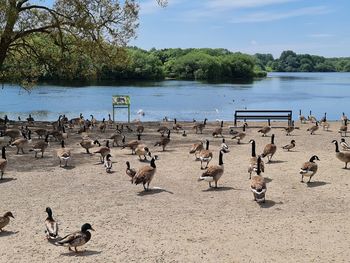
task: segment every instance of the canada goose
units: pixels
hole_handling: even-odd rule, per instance
[[[127,130],[129,133],[133,132],[133,128],[132,130],[127,124],[126,126]]]
[[[271,139],[271,143],[266,145],[264,148],[262,155],[261,153],[262,158],[266,157],[268,158],[268,162],[270,162],[273,156],[276,152],[277,148],[275,144],[274,143],[274,139],[275,135],[273,134],[272,133]]]
[[[26,119],[28,123],[33,124],[34,123],[34,119],[31,115],[30,113],[27,119]]]
[[[0,218],[0,232],[3,232],[3,228],[8,225],[10,221],[10,217],[14,218],[13,214],[11,212],[7,212],[1,217]]]
[[[288,144],[283,146],[282,149],[289,151],[295,147],[296,146],[295,141],[296,140],[290,140],[292,141]]]
[[[164,126],[160,126],[157,131],[158,132],[160,133],[163,138],[164,134],[168,132],[169,131],[168,127]]]
[[[7,136],[11,138],[11,142],[15,140],[16,138],[21,137],[21,132],[17,129],[7,129],[4,134],[4,136]]]
[[[33,145],[31,150],[28,151],[34,151],[35,153],[35,158],[37,158],[38,151],[39,152],[41,152],[41,158],[43,158],[43,155],[45,151],[49,145],[48,139],[49,135],[47,134],[44,141],[41,141],[43,140],[37,142]]]
[[[125,144],[125,137],[123,137],[122,142],[123,144],[122,149],[126,148],[126,147],[130,148],[132,152],[131,153],[132,155],[135,154],[135,151],[137,147],[141,142],[141,136],[139,133],[137,136],[138,139],[136,140],[132,140]]]
[[[182,136],[185,137],[187,136],[186,131],[184,129]]]
[[[91,119],[90,122],[92,127],[95,127],[97,125],[97,121],[92,114],[91,116],[90,114]]]
[[[234,136],[233,135],[232,139],[236,139],[237,140],[237,144],[240,144],[240,141],[244,139],[246,135],[245,131],[246,127],[246,124],[244,124],[243,126],[243,130],[244,131],[240,132]]]
[[[55,130],[60,129],[58,128],[62,125],[61,118],[62,120],[62,115],[59,115],[58,120],[53,122],[52,121],[52,126],[53,130]]]
[[[99,131],[103,133],[105,132],[106,128],[107,124],[106,126],[105,118],[103,118],[102,123],[99,124]]]
[[[350,151],[350,145],[346,142],[344,138],[341,138],[340,146],[341,145],[342,146],[342,150],[346,151]]]
[[[109,154],[107,154],[104,162],[104,166],[106,170],[107,173],[111,173],[112,165],[112,161],[110,159],[112,156]]]
[[[87,133],[85,132],[87,132],[86,127],[86,125],[84,125],[80,128],[79,129],[77,132],[77,134]]]
[[[190,149],[189,153],[192,154],[194,154],[196,159],[196,160],[200,157],[196,156],[203,150],[203,143],[201,140],[201,142],[193,144]]]
[[[213,156],[212,150],[211,152],[209,149],[209,140],[206,140],[206,149],[202,149],[199,154],[199,158],[201,162],[201,168],[202,170],[207,168],[209,163],[211,160]],[[206,167],[203,168],[202,162],[203,164],[203,162],[207,162]]]
[[[137,134],[141,134],[140,135],[144,132],[144,126],[140,124],[138,126],[137,124],[136,130]]]
[[[58,236],[58,226],[57,222],[53,219],[52,215],[52,211],[50,207],[47,207],[46,210],[46,214],[47,212],[48,216],[45,221],[45,225],[46,229],[45,231],[47,239],[56,239]]]
[[[293,132],[295,128],[294,125],[294,121],[291,122],[293,123],[289,126],[285,128],[282,129],[286,132],[286,136],[290,136],[291,134],[291,132]]]
[[[219,164],[217,165],[213,165],[209,166],[207,170],[199,177],[198,181],[206,181],[209,183],[209,187],[213,187],[211,185],[212,182],[215,182],[215,188],[217,188],[217,183],[219,179],[220,179],[224,172],[224,168],[223,157],[224,151],[222,150],[220,150],[219,155]]]
[[[325,111],[324,115],[320,120],[320,122],[326,122],[327,120],[327,114]]]
[[[310,183],[312,177],[316,174],[318,167],[318,165],[313,161],[317,160],[319,161],[320,159],[315,155],[311,157],[309,161],[304,163],[301,168],[299,173],[302,175],[301,182],[305,182],[303,180],[304,176],[310,177],[309,178],[308,183]]]
[[[87,243],[91,238],[91,233],[87,230],[91,230],[94,231],[94,230],[90,224],[86,223],[81,227],[81,231],[78,231],[68,235],[64,237],[60,240],[55,243],[56,245],[61,246],[65,246],[69,248],[69,251],[72,251],[71,247],[74,247],[75,252],[78,252],[77,247],[81,246]]]
[[[6,125],[9,121],[7,114],[6,116],[5,114],[4,119],[0,118],[0,124],[5,124]]]
[[[83,124],[84,120],[84,118],[81,112],[78,118],[74,118],[69,121],[72,125],[79,125]]]
[[[109,141],[108,139],[106,142],[106,146],[102,146],[101,148],[100,144],[97,140],[97,143],[100,147],[98,150],[93,152],[94,154],[99,153],[100,155],[100,159],[101,163],[104,163],[104,160],[107,155],[110,154]]]
[[[335,147],[336,156],[339,160],[345,163],[345,165],[344,169],[347,169],[347,165],[350,161],[350,152],[340,152],[339,149],[337,140],[333,140],[332,143],[334,143],[336,148]]]
[[[317,131],[319,128],[318,123],[319,125],[318,121],[316,121],[314,126],[311,127],[306,130],[310,132],[310,135],[314,135],[315,131]]]
[[[225,153],[231,152],[229,150],[228,144],[227,146],[225,139],[223,137],[222,142],[220,146],[220,150],[221,150]]]
[[[138,170],[133,179],[133,183],[137,185],[138,184],[142,183],[145,191],[148,191],[149,189],[149,185],[153,178],[156,172],[155,156],[151,160],[150,165],[148,166],[144,166]],[[145,186],[147,183],[147,187]]]
[[[348,118],[343,111],[341,118],[341,119],[344,124],[346,120],[347,122]]]
[[[57,157],[59,158],[60,162],[60,168],[61,166],[62,161],[66,162],[65,163],[64,167],[67,167],[68,161],[71,157],[71,153],[70,149],[65,148],[65,143],[63,139],[61,142],[61,148],[57,150]]]
[[[307,122],[305,121],[307,120],[305,116],[303,115],[302,114],[300,109],[299,112],[299,119],[302,124]]]
[[[161,140],[156,142],[154,145],[155,146],[161,146],[163,151],[165,151],[165,147],[169,144],[171,140],[170,137],[170,133],[171,133],[169,129],[168,134],[168,136],[166,137],[161,138]]]
[[[251,157],[249,163],[248,171],[249,175],[249,179],[251,179],[251,175],[253,171],[256,171],[257,167],[258,156],[257,158],[256,153],[256,145],[255,140],[251,139],[249,142],[252,146],[251,153]],[[260,164],[260,171],[263,172],[264,172],[264,163],[261,159]]]
[[[57,130],[52,130],[54,131],[49,132],[49,136],[50,135],[56,139],[57,141],[61,141],[67,139],[68,137],[68,132],[67,134],[64,126],[60,126],[61,131]]]
[[[265,197],[267,189],[266,184],[264,177],[260,176],[261,172],[261,157],[259,156],[257,160],[257,167],[256,171],[257,175],[252,177],[251,180],[251,185],[250,187],[254,197],[254,201],[261,203],[259,202],[265,203]]]
[[[115,134],[113,134],[110,138],[112,141],[112,147],[116,146],[114,145],[116,144],[119,148],[120,144],[119,146],[119,141],[123,141],[123,138],[125,142],[125,136],[121,134],[117,133]]]
[[[317,122],[317,121],[316,117],[312,115],[312,111],[310,110],[308,118],[309,121],[313,123]]]
[[[141,156],[142,156],[145,158],[142,160],[146,161],[147,159],[146,155],[151,156],[151,152],[150,152],[148,147],[147,146],[143,144],[139,144],[135,150],[136,155],[138,156],[141,161]]]
[[[0,180],[4,179],[3,178],[3,175],[4,173],[8,162],[6,158],[6,148],[4,145],[2,148],[2,159],[0,159],[0,169],[1,175]]]
[[[347,136],[347,134],[346,136],[348,128],[347,125],[348,120],[347,119],[344,121],[344,125],[342,125],[339,129],[339,133],[341,133],[342,138],[343,136],[343,132],[345,137]]]
[[[193,127],[193,129],[197,130],[196,131],[196,135],[199,131],[201,135],[203,133],[203,129],[205,128],[207,122],[207,118],[205,118],[203,122],[204,123],[196,123]]]
[[[265,126],[259,130],[257,131],[260,133],[262,133],[262,136],[267,136],[265,135],[271,131],[271,126]]]
[[[330,125],[327,121],[327,113],[325,112],[323,117],[321,118],[320,125],[321,126],[323,127],[323,130],[327,130],[328,132],[328,130],[330,126]]]
[[[114,124],[114,123],[111,117],[111,114],[108,114],[108,124],[109,128],[112,128]]]
[[[27,136],[23,133],[22,132],[23,138],[16,139],[16,140],[11,143],[11,146],[13,146],[17,148],[17,155],[21,149],[23,155],[24,153],[24,147],[26,147],[31,140],[31,131],[29,131],[28,135],[28,139]]]
[[[177,123],[177,119],[175,117],[174,119],[173,130],[175,130],[178,134],[179,130],[182,130],[183,129],[181,125]]]
[[[39,139],[40,139],[44,136],[46,136],[48,132],[47,129],[42,128],[38,128],[40,129],[35,130],[35,133],[37,133]]]
[[[220,135],[222,137],[224,136],[222,135],[223,129],[223,121],[221,121],[220,126],[220,127],[215,128],[212,134],[213,137],[216,137]]]
[[[90,153],[89,149],[93,148],[97,143],[98,145],[98,140],[92,141],[94,140],[88,139],[82,139],[81,143],[80,141],[80,146],[85,149],[87,154],[91,154]]]
[[[133,183],[133,179],[136,174],[136,170],[132,168],[130,168],[130,164],[128,160],[126,163],[127,167],[126,169],[126,173],[131,179],[131,183]]]

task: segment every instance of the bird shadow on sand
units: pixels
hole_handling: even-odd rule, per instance
[[[323,186],[327,184],[331,184],[330,183],[322,181],[312,181],[314,182],[306,183],[307,187],[311,188]]]
[[[153,187],[146,191],[139,192],[138,195],[139,196],[144,196],[158,194],[164,192],[171,194],[175,194],[174,193],[165,189],[163,189],[159,187]]]
[[[259,203],[259,206],[262,208],[270,208],[276,205],[277,203],[277,205],[279,204],[283,204],[283,202],[280,202],[276,203],[275,201],[271,200],[266,200],[264,201],[266,202],[262,203],[263,202]]]
[[[17,180],[17,178],[2,178],[4,179],[0,180],[0,184],[5,183],[12,181]]]
[[[272,160],[269,162],[266,163],[269,164],[274,164],[285,163],[288,161],[278,160]]]
[[[60,168],[67,170],[71,170],[75,168],[75,166],[74,165],[71,165],[67,166],[63,166]]]
[[[204,192],[219,192],[224,191],[237,190],[239,190],[232,187],[222,186],[220,188],[220,186],[216,188],[215,187],[211,187],[207,189],[201,191]]]
[[[0,237],[1,237],[11,236],[16,234],[20,231],[12,232],[14,231],[5,231],[7,230],[0,232]]]
[[[273,181],[274,180],[268,177],[264,177],[266,183],[269,183]]]
[[[71,251],[63,253],[61,253],[62,256],[75,257],[85,257],[89,256],[98,255],[102,253],[102,251],[86,250],[82,251],[79,251],[78,253]]]

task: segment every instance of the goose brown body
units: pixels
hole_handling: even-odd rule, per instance
[[[153,157],[149,166],[144,166],[138,170],[133,179],[133,183],[137,185],[142,183],[145,191],[147,191],[149,190],[149,186],[156,172],[155,157]]]
[[[274,143],[274,139],[275,135],[273,134],[272,133],[271,139],[271,143],[266,145],[264,148],[263,153],[261,155],[263,158],[266,157],[268,158],[268,162],[270,162],[273,156],[276,152],[277,151],[277,147]]]
[[[295,147],[296,146],[295,141],[296,140],[290,140],[292,141],[288,144],[283,146],[282,149],[289,151]]]
[[[262,133],[262,136],[266,136],[268,132],[269,133],[271,131],[271,127],[269,126],[265,126],[259,130],[257,131],[260,133]]]
[[[8,225],[10,221],[10,217],[14,218],[13,214],[11,212],[7,212],[1,217],[0,218],[0,232],[2,232],[4,227]]]
[[[256,171],[257,167],[258,157],[256,155],[256,144],[254,140],[250,140],[249,143],[252,144],[252,149],[251,158],[250,156],[248,171],[249,175],[249,179],[251,179],[251,175],[253,171]],[[261,172],[264,172],[264,163],[261,159],[260,161],[260,168]]]
[[[201,150],[199,154],[199,158],[201,162],[201,169],[205,169],[207,168],[209,163],[213,157],[213,155],[212,151],[209,150],[209,142],[210,141],[206,140],[206,149]],[[206,162],[206,167],[203,167],[203,162]]]
[[[67,167],[68,163],[68,161],[71,157],[71,153],[70,149],[66,148],[65,147],[65,143],[63,139],[61,142],[61,148],[57,150],[56,154],[60,161],[60,166],[61,168],[61,164],[63,160],[65,163],[64,167]]]
[[[201,142],[193,144],[190,149],[189,153],[192,154],[194,154],[196,159],[198,159],[198,154],[204,149],[203,147],[203,143],[201,140]]]
[[[337,159],[345,163],[345,165],[344,169],[347,169],[347,164],[350,163],[350,152],[343,152],[339,151],[338,141],[334,140],[331,142],[335,144],[335,150]]]
[[[132,152],[132,154],[135,154],[135,151],[137,147],[141,142],[141,136],[142,135],[138,134],[138,139],[136,140],[132,140],[128,142],[125,145],[125,137],[123,137],[123,143],[124,143],[122,147],[122,149],[126,148],[130,148]]]
[[[246,125],[245,123],[243,126],[243,130],[242,132],[238,132],[237,134],[232,137],[232,139],[236,139],[238,144],[240,144],[240,141],[244,139],[246,136],[246,131],[245,133]]]
[[[317,131],[319,129],[318,122],[316,121],[314,126],[311,127],[306,130],[309,131],[311,135],[314,135],[315,131]]]
[[[136,174],[136,170],[130,167],[130,164],[128,160],[126,163],[127,167],[126,169],[126,173],[131,179],[131,183],[133,183],[133,179]]]
[[[318,165],[313,161],[318,160],[320,159],[315,155],[313,156],[312,156],[308,162],[303,163],[303,164],[301,168],[299,173],[302,175],[301,182],[305,182],[303,180],[304,176],[310,177],[308,183],[310,183],[312,177],[316,174],[318,169]]]
[[[23,132],[22,136],[23,134],[23,138],[19,138],[12,142],[11,145],[11,146],[15,146],[17,149],[17,153],[18,155],[21,149],[22,154],[24,154],[24,149],[28,144],[30,140],[31,142],[31,131],[29,131],[28,134],[28,139],[27,137]]]
[[[165,151],[166,146],[170,143],[171,139],[170,138],[170,133],[171,133],[169,129],[168,134],[168,136],[167,137],[163,137],[153,145],[156,146],[161,146],[163,151]]]
[[[6,155],[6,148],[4,145],[2,148],[2,158],[0,160],[0,170],[1,174],[0,179],[1,180],[3,179],[3,175],[6,169],[8,161],[7,162]]]
[[[39,152],[41,152],[41,158],[43,158],[44,153],[46,149],[47,149],[49,145],[48,138],[49,135],[47,134],[44,141],[42,140],[35,143],[32,147],[32,151],[36,152],[35,153],[35,158],[37,158],[38,151]]]
[[[217,188],[217,183],[219,179],[220,179],[224,172],[224,168],[223,157],[224,151],[222,150],[220,150],[219,155],[219,164],[217,165],[213,165],[209,166],[207,170],[204,172],[202,174],[199,178],[198,181],[206,181],[209,183],[209,187],[212,187],[211,184],[213,181],[215,184],[215,188]]]
[[[207,122],[207,118],[205,118],[203,122],[204,123],[196,123],[193,127],[193,129],[197,130],[196,131],[196,135],[199,131],[201,135],[203,133],[203,129],[205,128]]]
[[[257,159],[257,166],[256,171],[257,175],[253,176],[251,179],[250,188],[252,192],[254,197],[254,201],[259,202],[257,203],[263,202],[264,204],[265,200],[265,196],[267,189],[265,179],[260,175],[261,173],[261,163],[262,161],[260,155]]]
[[[101,147],[97,150],[93,152],[96,154],[100,154],[100,159],[101,163],[104,163],[104,160],[107,155],[110,154],[109,140],[107,140],[105,146],[99,146]],[[98,144],[100,145],[99,142]]]

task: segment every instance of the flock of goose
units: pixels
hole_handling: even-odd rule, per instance
[[[50,141],[57,141],[61,146],[55,151],[60,167],[67,167],[73,155],[71,149],[66,148],[65,141],[73,133],[79,134],[82,138],[79,144],[87,154],[98,154],[106,173],[111,173],[113,169],[111,147],[117,146],[123,149],[127,148],[131,150],[131,154],[137,156],[140,161],[150,162],[137,170],[133,168],[127,160],[125,173],[129,177],[132,184],[142,184],[145,191],[150,191],[150,185],[157,171],[156,161],[160,158],[152,153],[149,146],[142,140],[145,130],[143,124],[139,122],[133,125],[121,124],[115,125],[110,116],[107,120],[98,121],[91,115],[89,119],[85,119],[81,113],[77,118],[69,119],[64,115],[60,115],[57,121],[51,123],[51,128],[42,128],[30,114],[26,120],[10,121],[7,116],[0,118],[0,142],[1,148],[0,171],[2,180],[7,167],[10,163],[7,158],[7,147],[16,147],[16,155],[25,154],[25,149],[30,148],[29,152],[34,152],[34,158],[43,158],[46,151],[50,145]],[[200,161],[201,174],[197,181],[206,181],[210,187],[218,188],[218,182],[224,173],[224,155],[230,151],[223,135],[223,120],[211,133],[213,137],[223,137],[218,153],[218,164],[210,164],[214,154],[209,148],[210,143],[209,139],[201,140],[193,144],[190,148],[189,153],[194,155],[195,159]],[[262,159],[266,158],[267,163],[271,162],[273,157],[277,150],[277,146],[274,141],[276,134],[271,134],[271,141],[264,148],[260,156],[256,152],[256,141],[250,138],[251,150],[251,155],[248,166],[248,171],[250,182],[250,188],[257,203],[264,202],[267,189],[266,181],[261,174],[265,172],[266,165]],[[53,240],[56,245],[65,246],[78,252],[77,247],[84,245],[91,239],[92,226],[88,223],[83,224],[80,230],[60,238],[58,234],[58,224],[53,218],[53,213],[50,207],[46,207],[47,217],[45,221],[45,232],[48,240]],[[174,119],[171,128],[168,122],[161,123],[157,130],[160,134],[158,138],[151,147],[161,147],[161,151],[166,151],[168,146],[171,142],[171,132],[177,133],[181,132],[181,136],[187,137],[186,129]],[[342,124],[339,131],[342,138],[339,144],[337,140],[331,141],[335,146],[335,155],[344,165],[345,170],[350,162],[350,146],[345,140],[348,129],[347,125],[348,119],[344,112],[341,117]],[[301,124],[309,122],[313,125],[305,131],[313,135],[321,127],[327,131],[330,126],[326,114],[318,121],[311,111],[308,117],[303,116],[300,110],[299,119]],[[317,172],[318,166],[316,162],[320,160],[317,155],[313,155],[309,160],[302,164],[299,172],[301,176],[301,182],[304,182],[304,177],[308,177],[308,184]],[[230,133],[233,140],[240,144],[246,137],[246,129],[249,125],[245,122],[241,129],[231,129]],[[114,134],[105,140],[105,145],[101,145],[100,141],[89,134],[92,129],[103,135],[107,129],[114,130]],[[11,218],[15,218],[11,212],[6,212],[0,219],[0,233],[9,223]],[[194,120],[192,128],[196,134],[202,134],[207,124],[207,118],[202,123]],[[271,126],[265,126],[257,131],[265,136],[273,132]],[[288,137],[292,132],[301,127],[294,127],[294,120],[291,125],[283,129]],[[282,146],[284,150],[289,151],[296,147],[296,140],[291,140],[289,144]],[[126,133],[135,133],[138,138],[134,140],[126,141]],[[35,132],[38,138],[35,143],[31,141]]]

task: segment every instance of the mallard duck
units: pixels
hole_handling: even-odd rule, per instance
[[[210,161],[212,160],[213,156],[213,155],[212,151],[209,150],[209,140],[206,140],[206,149],[202,149],[199,154],[199,158],[201,162],[201,168],[202,170],[207,168]],[[206,167],[203,167],[203,162],[206,162]]]
[[[219,179],[220,179],[224,172],[224,168],[223,157],[224,151],[222,150],[220,150],[219,155],[219,164],[217,165],[213,165],[209,166],[207,170],[199,177],[198,181],[206,181],[209,183],[209,187],[212,187],[211,184],[213,181],[215,184],[215,188],[217,188],[217,183]]]
[[[4,145],[2,148],[2,159],[0,159],[0,169],[1,175],[0,180],[4,179],[3,178],[3,175],[7,166],[8,160],[7,162],[6,155],[6,148]]]
[[[45,232],[47,239],[56,239],[58,236],[58,226],[57,222],[53,219],[52,215],[52,211],[50,207],[47,207],[46,210],[46,214],[47,212],[48,216],[45,221],[45,225],[46,229]]]
[[[335,144],[335,148],[336,156],[339,160],[345,163],[345,165],[344,169],[347,169],[347,165],[350,161],[350,152],[340,152],[339,149],[337,140],[334,140],[331,142]]]
[[[264,177],[260,176],[261,172],[261,157],[259,156],[257,160],[257,169],[256,171],[257,175],[252,177],[251,180],[251,186],[250,186],[252,193],[253,191],[254,201],[255,201],[259,203],[262,202],[264,203],[265,201],[265,197],[267,189],[266,184]]]
[[[273,134],[272,133],[271,139],[271,143],[266,145],[264,148],[263,153],[261,155],[262,158],[266,157],[268,158],[268,162],[270,162],[274,154],[276,153],[277,147],[274,143],[274,139],[275,135]]]
[[[220,126],[220,127],[215,128],[213,131],[212,136],[214,137],[218,137],[220,135],[222,137],[224,136],[222,135],[223,129],[223,123],[225,122],[221,121]]]
[[[296,144],[295,145],[295,140],[290,140],[292,141],[288,144],[283,146],[282,149],[289,151],[294,148]]]
[[[341,138],[341,140],[340,144],[342,148],[343,151],[350,151],[350,145],[346,142],[344,138]]]
[[[16,139],[16,140],[11,143],[11,147],[12,146],[17,148],[17,153],[15,154],[19,154],[20,149],[21,150],[23,155],[24,153],[24,147],[26,147],[31,140],[31,132],[29,129],[28,135],[28,139],[24,131],[22,134],[23,138]]]
[[[133,183],[137,185],[138,184],[142,183],[145,191],[148,191],[149,189],[149,185],[153,178],[156,172],[156,165],[155,163],[156,157],[152,157],[151,161],[149,166],[145,166],[139,169],[138,171],[133,178]],[[146,186],[147,183],[147,188]]]
[[[252,139],[248,142],[252,145],[251,152],[251,157],[249,161],[248,174],[249,172],[249,179],[251,179],[251,175],[253,171],[256,171],[257,167],[258,156],[257,158],[256,153],[256,145],[255,140]],[[264,172],[264,163],[261,159],[260,164],[260,171],[263,172]]]
[[[48,139],[49,135],[48,134],[45,136],[45,140],[43,142],[42,140],[35,143],[29,151],[34,151],[35,153],[35,158],[37,158],[38,151],[39,152],[41,152],[41,158],[43,158],[43,155],[45,151],[49,145]]]
[[[68,235],[64,237],[59,241],[58,240],[55,244],[59,246],[65,246],[69,248],[69,252],[73,250],[70,248],[74,248],[75,252],[78,252],[77,247],[81,246],[87,243],[91,238],[91,233],[87,230],[90,230],[95,231],[89,223],[85,223],[81,228],[81,231],[78,231]]]
[[[126,173],[131,179],[131,183],[133,183],[133,179],[136,174],[136,170],[132,168],[130,168],[130,164],[128,160],[126,163],[127,167],[126,169]]]
[[[289,126],[285,128],[282,129],[286,132],[286,136],[290,136],[291,134],[291,132],[293,132],[295,128],[294,125],[294,121],[291,122],[293,123]]]
[[[168,136],[166,137],[161,138],[161,140],[156,142],[154,145],[155,146],[161,146],[163,151],[165,151],[165,147],[169,144],[171,140],[170,137],[170,133],[171,133],[169,129],[168,131]]]
[[[299,173],[302,175],[301,182],[305,182],[303,180],[304,176],[310,177],[309,178],[308,183],[310,183],[311,179],[316,173],[318,169],[318,165],[313,161],[318,160],[318,161],[321,159],[317,158],[319,157],[315,155],[311,157],[309,161],[304,163],[301,168]]]
[[[2,232],[4,227],[8,225],[10,221],[10,217],[14,218],[13,214],[11,212],[7,212],[1,217],[0,218],[0,231]]]
[[[71,153],[70,149],[65,148],[65,143],[63,139],[61,142],[61,148],[57,150],[57,157],[59,158],[60,162],[60,168],[62,164],[62,161],[66,162],[65,163],[64,167],[67,167],[68,163],[68,161],[71,157]]]
[[[112,161],[110,159],[112,156],[109,154],[107,154],[104,162],[104,166],[106,170],[107,173],[111,173],[112,165]]]

